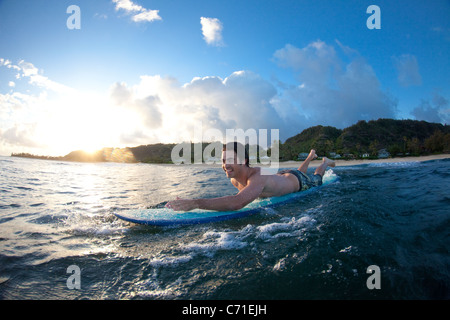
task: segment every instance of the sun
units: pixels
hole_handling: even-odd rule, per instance
[[[40,140],[57,154],[62,156],[72,151],[82,150],[88,153],[93,153],[106,147],[120,147],[121,143],[121,137],[126,130],[131,130],[136,123],[136,117],[125,109],[112,105],[103,97],[95,95],[90,95],[84,94],[70,99],[67,97],[55,104],[57,107],[52,108],[52,112],[47,115],[40,124],[41,130],[41,135]]]

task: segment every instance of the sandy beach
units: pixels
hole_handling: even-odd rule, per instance
[[[381,159],[363,160],[365,159],[351,160],[335,160],[337,166],[349,166],[365,164],[376,163],[382,163],[405,162],[411,162],[424,161],[444,159],[450,158],[450,154],[439,154],[441,155],[436,155],[413,157],[401,157]],[[285,162],[280,162],[280,167],[298,167],[303,161],[287,161]],[[309,167],[316,167],[321,164],[322,160],[315,160],[311,162]]]
[[[412,157],[400,157],[381,159],[373,159],[367,160],[363,159],[351,160],[335,160],[337,167],[347,166],[351,166],[364,164],[377,163],[384,163],[407,162],[417,162],[424,161],[445,159],[450,158],[450,154],[438,154],[440,155],[435,155]],[[303,161],[283,161],[279,163],[279,168],[298,168]],[[200,166],[221,167],[221,164],[218,163],[214,164],[187,164],[190,166]],[[322,162],[321,158],[318,160],[313,160],[308,167],[313,168],[319,166]],[[250,166],[257,166],[264,167],[269,166],[258,163],[256,164],[250,164]],[[162,166],[168,165],[171,166],[174,164],[158,164]]]

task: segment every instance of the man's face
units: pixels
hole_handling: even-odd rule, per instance
[[[241,162],[234,151],[223,151],[222,154],[222,167],[224,171],[225,171],[228,178],[230,178],[234,177],[241,167]]]

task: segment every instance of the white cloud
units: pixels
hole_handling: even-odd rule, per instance
[[[38,86],[45,89],[64,94],[70,93],[74,90],[64,85],[51,80],[41,74],[40,70],[31,63],[27,62],[23,60],[20,60],[17,65],[11,63],[11,61],[1,58],[0,61],[0,66],[4,66],[10,69],[17,71],[15,79],[28,78],[30,84]],[[9,84],[10,87],[14,87],[16,82],[10,81]]]
[[[22,93],[15,86],[6,94],[0,94],[0,154],[4,155],[14,152],[27,152],[39,154],[62,155],[77,149],[89,149],[112,145],[115,138],[120,135],[120,130],[129,129],[135,119],[133,115],[111,105],[106,95],[95,93],[81,92],[49,79],[36,67],[31,63],[22,60],[16,65],[3,59],[0,62],[1,66],[17,71],[16,79],[29,82],[19,86]]]
[[[359,55],[359,52],[355,49],[352,48],[348,46],[343,45],[339,40],[335,39],[336,44],[338,44],[338,45],[343,52],[348,56],[355,56]]]
[[[151,22],[157,20],[163,20],[159,15],[159,10],[153,10],[147,9],[139,5],[134,3],[130,0],[112,0],[115,5],[116,11],[121,10],[125,11],[128,14],[132,15],[131,19],[135,22]]]
[[[143,10],[143,7],[139,5],[134,4],[131,0],[113,0],[113,4],[114,2],[116,5],[116,10],[122,9],[123,10],[133,12],[139,12]]]
[[[427,100],[423,100],[411,113],[417,120],[422,120],[430,122],[439,123],[450,123],[450,113],[449,102],[446,98],[436,92],[433,97],[431,102]]]
[[[318,40],[301,49],[289,44],[274,53],[274,58],[279,65],[286,68],[290,68],[297,72],[301,72],[301,78],[308,81],[309,83],[320,84],[325,84],[330,80],[334,78],[334,74],[341,66],[333,46],[328,45],[322,41]]]
[[[140,13],[133,16],[132,19],[135,22],[146,22],[144,21],[150,22],[156,20],[161,20],[161,18],[158,13],[160,11],[154,10],[147,10],[140,12]]]
[[[21,153],[28,148],[34,148],[43,146],[36,138],[40,126],[39,121],[45,117],[51,117],[51,113],[46,111],[48,107],[47,102],[47,96],[44,92],[37,96],[15,92],[0,95],[0,126],[2,130],[0,133],[0,151],[8,147],[21,147]],[[0,152],[2,154],[6,154],[10,152]]]
[[[288,87],[277,99],[277,103],[286,106],[289,110],[288,114],[296,115],[301,123],[308,122],[308,126],[317,124],[330,125],[341,128],[354,124],[359,120],[367,120],[394,116],[397,101],[381,90],[380,84],[374,71],[356,51],[337,42],[340,48],[345,48],[344,54],[354,56],[349,63],[340,58],[338,53],[333,46],[319,40],[301,48],[289,45],[275,52],[274,59],[279,65],[294,70],[300,85]]]
[[[404,54],[399,57],[393,57],[393,61],[398,73],[398,81],[400,85],[404,87],[413,86],[419,86],[422,84],[422,80],[421,75],[419,70],[419,66],[416,57],[413,55],[408,54]]]
[[[27,78],[29,83],[34,86],[37,86],[45,90],[50,90],[57,93],[62,94],[69,94],[74,92],[74,90],[67,86],[57,82],[53,81],[42,75],[43,72],[33,65],[32,63],[21,60],[17,63],[17,65],[6,59],[0,57],[0,67],[4,66],[9,69],[15,70],[17,72],[14,78],[18,80],[22,79]],[[8,85],[13,88],[16,86],[16,82],[12,81],[8,81]]]
[[[216,18],[211,18],[201,17],[200,22],[202,26],[202,32],[204,39],[207,43],[207,44],[217,46],[222,46],[224,45],[222,35],[223,26],[220,20]]]
[[[0,58],[0,66],[7,66],[12,63],[10,62],[12,61],[7,60],[9,59]]]
[[[20,144],[35,148],[42,145],[68,148],[67,152],[83,147],[83,143],[99,147],[115,146],[119,147],[153,143],[173,143],[194,140],[194,133],[200,122],[203,130],[218,129],[224,134],[226,129],[280,129],[280,140],[285,139],[312,125],[331,125],[342,128],[355,123],[359,120],[368,120],[383,117],[393,117],[396,101],[383,91],[373,69],[356,51],[337,42],[334,46],[321,41],[315,41],[300,49],[289,44],[274,53],[274,59],[279,65],[293,70],[299,82],[294,84],[278,84],[279,91],[274,85],[257,74],[250,71],[236,71],[224,79],[214,76],[195,78],[184,84],[171,77],[162,77],[158,75],[143,75],[136,84],[131,85],[121,82],[113,83],[108,92],[91,95],[68,88],[45,77],[41,71],[31,63],[21,61],[16,65],[4,59],[0,59],[0,66],[15,66],[21,79],[28,79],[30,85],[41,90],[41,94],[36,95],[14,92],[14,87],[9,94],[0,95],[0,149]],[[139,12],[139,6],[134,7],[132,2],[121,2],[135,12]],[[447,101],[436,97],[435,104],[448,105]],[[340,58],[341,51],[353,57],[345,59]],[[56,94],[47,95],[48,90],[56,90]],[[33,150],[21,149],[17,152],[29,152]],[[65,154],[60,151],[52,153],[59,155]]]
[[[18,64],[23,74],[22,75],[26,77],[31,77],[37,75],[38,75],[38,68],[35,67],[32,63],[26,62],[24,60],[20,60]]]
[[[17,123],[3,132],[2,131],[0,137],[0,141],[4,140],[3,141],[11,145],[29,148],[35,148],[41,146],[32,138],[35,133],[37,124],[35,123],[31,123],[17,124]]]
[[[126,83],[123,82],[119,83],[117,82],[111,86],[110,91],[110,95],[114,102],[118,105],[123,105],[130,101],[132,94],[127,87]]]
[[[135,136],[143,143],[142,137],[148,138],[144,143],[165,142],[177,142],[195,140],[194,132],[200,123],[203,131],[210,129],[216,129],[220,131],[224,138],[226,129],[283,129],[283,122],[271,102],[276,94],[276,88],[258,75],[248,71],[238,71],[223,79],[214,76],[194,79],[188,83],[182,84],[173,78],[156,76],[142,76],[139,84],[129,87],[123,83],[113,85],[109,93],[116,105],[120,105],[138,114],[139,123],[135,123],[134,129],[123,136],[129,144],[131,136]]]
[[[158,107],[160,103],[158,96],[149,95],[143,98],[138,98],[133,94],[132,90],[127,87],[125,83],[116,83],[111,87],[110,94],[114,102],[118,105],[125,106],[134,110],[140,115],[143,122],[144,126],[152,129],[156,129],[161,127],[161,113]]]

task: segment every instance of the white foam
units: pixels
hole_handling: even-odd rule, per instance
[[[349,246],[345,248],[340,250],[339,252],[341,253],[345,253],[350,252],[350,251],[352,248],[352,246]]]
[[[241,249],[247,246],[248,244],[240,239],[242,236],[241,232],[225,232],[207,231],[200,240],[192,242],[188,244],[181,245],[181,250],[188,251],[201,252],[207,255],[212,255],[218,250],[234,250]]]
[[[269,215],[279,215],[279,212],[277,211],[273,208],[269,207],[264,207],[266,208],[263,208],[265,213]]]
[[[326,170],[323,176],[322,181],[325,182],[329,180],[335,180],[337,176],[333,171],[332,169],[327,169],[329,170]]]
[[[286,258],[283,258],[281,259],[277,262],[273,268],[273,271],[281,271],[285,269],[286,265]]]
[[[110,235],[123,234],[129,231],[129,227],[121,221],[117,220],[112,221],[108,221],[107,216],[99,215],[92,215],[92,214],[77,212],[77,211],[71,213],[63,222],[64,225],[70,229],[70,231],[77,235],[88,235],[99,236]]]
[[[315,222],[315,220],[309,216],[302,216],[304,217],[297,218],[293,217],[287,222],[283,222],[273,223],[257,227],[259,233],[257,236],[261,239],[266,240],[277,239],[275,238],[286,237],[298,236],[303,233],[304,229],[307,225]]]
[[[175,266],[181,263],[184,263],[188,262],[193,259],[193,255],[185,255],[173,257],[167,256],[163,255],[165,256],[163,256],[159,258],[153,258],[148,264],[154,267],[169,266]]]
[[[149,279],[140,282],[136,284],[137,288],[136,293],[131,293],[130,298],[137,296],[147,298],[154,298],[173,299],[177,297],[183,293],[183,290],[180,289],[183,283],[182,277],[177,278],[174,282],[170,283],[164,287],[161,287],[160,281],[158,279],[156,269]]]

